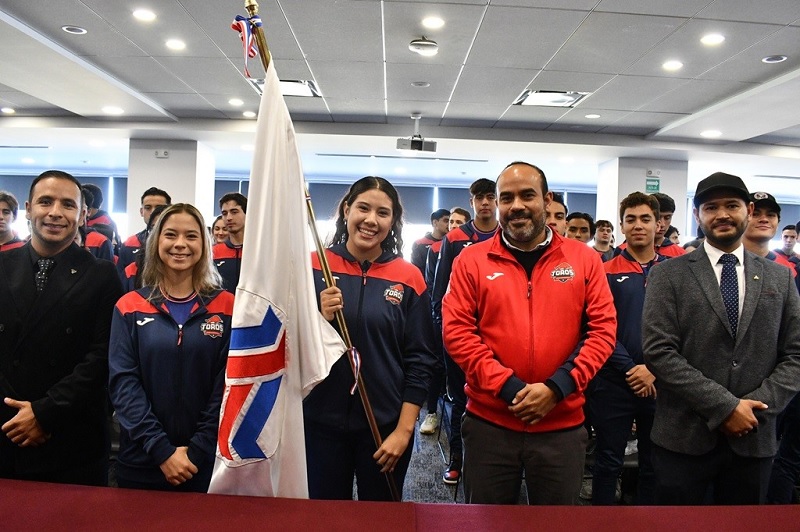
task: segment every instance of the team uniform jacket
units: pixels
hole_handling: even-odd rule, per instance
[[[447,290],[455,258],[461,253],[464,248],[490,238],[496,234],[499,228],[499,224],[491,234],[483,233],[477,230],[473,220],[448,232],[442,241],[431,292],[432,313],[435,326],[441,327],[442,321],[442,300]]]
[[[792,268],[796,286],[800,292],[800,259],[795,256],[787,256],[781,249],[777,249],[772,252],[776,257],[775,261],[786,265]]]
[[[112,245],[112,249],[115,253],[119,249],[122,243],[118,231],[116,224],[107,212],[103,210],[99,210],[95,215],[87,219],[86,225],[89,227],[96,225],[103,225],[108,226],[113,236]]]
[[[25,245],[25,241],[22,240],[15,236],[11,240],[3,244],[0,244],[0,251],[8,251]]]
[[[239,280],[241,268],[242,247],[231,244],[230,240],[226,239],[225,241],[214,245],[212,249],[213,259],[218,270],[223,279],[223,288],[231,293],[235,293]]]
[[[625,373],[637,365],[644,364],[641,328],[647,275],[640,264],[625,249],[621,254],[604,264],[607,279],[612,293],[617,314],[617,322],[616,345],[614,351],[597,376],[626,385]],[[649,267],[652,268],[667,258],[657,254]]]
[[[435,277],[436,268],[438,264],[440,250],[443,239],[432,244],[428,249],[424,276],[426,284],[430,293],[432,289]]]
[[[670,258],[678,257],[687,253],[682,246],[676,244],[669,239],[665,239],[660,246],[655,246],[655,252],[663,257]],[[617,256],[627,247],[627,243],[625,241],[615,249],[615,256]]]
[[[423,279],[416,267],[394,254],[386,252],[375,262],[359,264],[342,244],[325,250],[331,269],[343,294],[344,304],[343,312],[352,342],[361,354],[361,371],[378,426],[397,422],[404,401],[421,406],[426,399],[435,359],[433,353],[433,335],[429,301]],[[362,430],[368,426],[358,393],[350,395],[354,379],[347,357],[342,357],[334,364],[328,377],[314,388],[304,402],[305,421],[342,431]],[[316,253],[312,258],[315,286],[318,295],[325,287]]]
[[[611,354],[615,345],[616,315],[612,298],[598,253],[584,244],[555,234],[535,266],[530,280],[523,268],[501,241],[502,233],[498,233],[494,238],[464,250],[454,266],[449,290],[443,301],[444,344],[453,359],[464,370],[466,377],[467,412],[496,425],[519,432],[546,432],[578,427],[583,421],[584,389]],[[500,395],[507,383],[513,383],[512,379],[526,383],[548,383],[556,386],[563,398],[548,415],[534,425],[525,424],[508,411],[508,404]]]
[[[115,257],[113,253],[113,247],[111,241],[101,233],[91,228],[87,228],[84,238],[84,248],[97,258],[107,260],[113,263],[115,262]]]
[[[442,240],[434,238],[431,232],[428,232],[424,237],[417,240],[413,243],[410,262],[416,266],[424,276],[425,274],[426,262],[428,251],[432,244],[433,244]]]
[[[137,291],[127,293],[117,302],[112,321],[109,363],[109,392],[121,426],[118,466],[123,467],[128,475],[147,483],[164,480],[159,465],[169,458],[178,446],[188,446],[188,458],[199,468],[213,466],[226,363],[230,337],[233,296],[222,290],[215,291],[210,296],[199,299],[182,328],[171,318],[161,295],[147,302],[152,287],[145,287]]]
[[[127,238],[120,247],[119,254],[119,259],[117,263],[120,277],[124,285],[125,279],[125,268],[130,264],[134,262],[138,253],[144,253],[144,247],[147,237],[147,231],[146,229]]]

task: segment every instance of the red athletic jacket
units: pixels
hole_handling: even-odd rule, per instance
[[[565,239],[555,234],[528,279],[524,269],[503,244],[499,233],[489,240],[464,249],[454,264],[449,290],[443,301],[444,344],[447,350],[466,374],[467,411],[494,424],[519,432],[548,432],[579,426],[583,421],[584,389],[611,354],[615,345],[616,313],[601,259],[595,251],[581,242]],[[510,379],[518,379],[525,383],[547,383],[558,387],[564,397],[548,415],[535,425],[528,425],[516,418],[508,409],[509,404],[499,395]]]

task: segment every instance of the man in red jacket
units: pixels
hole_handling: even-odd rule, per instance
[[[448,292],[443,301],[444,343],[449,353],[465,372],[468,403],[462,427],[464,446],[463,474],[466,500],[471,503],[515,504],[519,498],[519,487],[524,474],[530,504],[575,504],[581,486],[587,435],[583,425],[584,388],[612,353],[615,344],[616,314],[600,256],[586,244],[562,238],[547,227],[545,209],[552,199],[543,170],[528,163],[516,162],[506,167],[497,179],[497,188],[501,230],[491,239],[465,248],[454,265]]]

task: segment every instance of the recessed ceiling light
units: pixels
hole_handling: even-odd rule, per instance
[[[513,103],[512,105],[560,107],[573,107],[580,101],[591,93],[587,92],[565,91],[539,91],[525,90]]]
[[[104,114],[116,116],[124,114],[124,110],[122,108],[115,106],[106,106],[101,109]]]
[[[182,50],[186,48],[185,42],[179,39],[170,39],[165,42],[167,47],[173,50]]]
[[[675,60],[671,60],[662,64],[662,68],[665,70],[670,71],[675,71],[679,70],[683,67],[683,63],[679,61]]]
[[[15,109],[8,107],[4,107],[0,109],[0,111],[4,114],[13,114],[16,112]]]
[[[589,114],[585,115],[585,118],[590,119],[597,119],[601,117],[601,115],[597,114]]]
[[[701,132],[700,135],[705,138],[719,138],[722,134],[722,132],[718,130],[708,130]]]
[[[26,157],[21,159],[21,162],[27,164],[31,164],[35,163],[35,161],[34,159],[29,157]]]
[[[66,25],[61,27],[62,30],[70,34],[75,35],[84,35],[88,33],[86,29],[76,26],[70,25]]]
[[[242,113],[244,117],[249,118],[254,118],[256,117],[256,113],[252,111],[245,111]]]
[[[411,86],[418,88],[425,88],[430,87],[430,83],[429,82],[421,81],[414,81],[416,82],[411,82]]]
[[[711,33],[704,36],[700,39],[701,43],[707,46],[715,46],[720,44],[725,41],[725,37],[723,35],[716,33]]]
[[[430,29],[439,29],[443,27],[445,23],[444,20],[439,17],[435,16],[430,16],[423,19],[422,23],[425,28]]]
[[[141,8],[133,11],[133,16],[138,20],[145,22],[150,22],[156,19],[156,16],[154,12],[148,9]]]
[[[228,103],[231,105],[236,106],[240,106],[244,104],[243,100],[237,98],[233,98],[228,101]]]
[[[783,55],[772,55],[770,56],[765,57],[761,60],[763,63],[772,64],[779,63],[787,60],[787,56]]]
[[[414,39],[409,44],[409,50],[423,56],[428,57],[435,56],[438,52],[438,44],[434,41],[423,37],[420,39]]]

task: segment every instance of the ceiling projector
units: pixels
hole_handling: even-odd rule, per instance
[[[398,138],[396,148],[399,150],[405,150],[429,152],[436,152],[437,143],[434,141],[425,140],[420,136],[413,136],[410,138]]]

